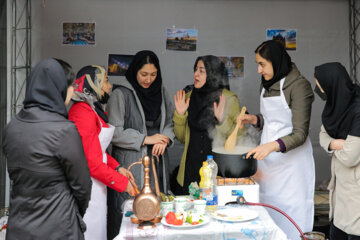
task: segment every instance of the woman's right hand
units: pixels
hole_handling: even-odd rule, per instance
[[[341,139],[335,139],[331,141],[329,146],[329,150],[342,150],[343,148],[343,147],[345,140]]]
[[[237,122],[240,121],[241,121],[241,123],[240,127],[242,128],[244,124],[249,124],[256,125],[257,123],[257,119],[256,115],[246,114],[242,117],[241,118],[240,113],[237,117]]]
[[[125,192],[126,192],[131,196],[135,196],[136,194],[136,192],[133,186],[130,181],[133,181],[129,179],[128,185],[127,186],[125,190]]]
[[[176,111],[179,115],[183,116],[187,110],[189,106],[189,104],[190,98],[186,100],[185,99],[186,94],[184,90],[179,90],[174,97],[174,99]]]
[[[143,143],[145,145],[152,145],[160,143],[164,143],[169,144],[170,142],[169,138],[167,136],[160,134],[155,134],[151,136],[146,136]]]

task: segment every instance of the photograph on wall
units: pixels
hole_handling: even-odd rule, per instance
[[[62,25],[63,33],[62,44],[65,45],[95,45],[95,23],[75,23],[63,22]]]
[[[183,51],[196,51],[196,46],[198,35],[198,30],[194,29],[189,29],[171,28],[167,28],[166,33],[166,49],[168,50]]]
[[[222,62],[224,62],[226,68],[228,72],[228,77],[231,78],[243,78],[244,76],[244,57],[241,57],[221,56],[219,57]]]
[[[285,44],[286,50],[296,50],[296,32],[298,32],[294,29],[281,30],[277,29],[267,29],[266,32],[266,40],[270,40],[274,39],[279,41],[284,44]]]
[[[125,74],[129,67],[130,63],[131,63],[134,56],[135,55],[131,55],[113,54],[109,54],[108,61],[108,75],[111,76],[125,76]]]

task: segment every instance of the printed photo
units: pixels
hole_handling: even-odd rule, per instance
[[[116,76],[124,76],[134,56],[135,55],[129,55],[113,54],[109,54],[108,63],[108,75],[111,76],[111,75]]]
[[[63,33],[62,44],[65,45],[95,45],[95,23],[73,23],[63,22],[62,25],[63,29]]]
[[[183,51],[196,51],[196,46],[198,34],[198,30],[194,29],[185,29],[171,28],[167,28],[166,41],[166,49],[170,50]]]
[[[283,44],[285,45],[286,50],[296,50],[296,30],[294,29],[283,30],[275,29],[267,29],[266,32],[266,38],[267,40],[271,40],[273,39],[277,40]]]
[[[224,57],[225,56],[219,56],[220,60],[224,62],[225,65],[228,72],[228,77],[231,78],[243,78],[244,76],[244,57],[232,57],[228,56]]]

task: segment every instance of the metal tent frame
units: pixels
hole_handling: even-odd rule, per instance
[[[358,79],[358,75],[360,64],[360,38],[360,32],[359,28],[360,22],[360,1],[356,0],[349,0],[349,40],[350,40],[349,44],[350,66],[349,73],[351,78],[355,83],[360,84],[360,79]]]
[[[31,34],[31,0],[12,0],[12,7],[11,26],[12,30],[11,37],[11,115],[13,116],[21,109],[25,94],[24,92],[25,88],[26,78],[30,74],[31,66],[31,41],[32,43]]]

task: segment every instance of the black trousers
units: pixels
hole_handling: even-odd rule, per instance
[[[336,227],[333,223],[333,221],[331,221],[330,230],[330,240],[360,240],[360,236],[352,235],[346,233]]]

